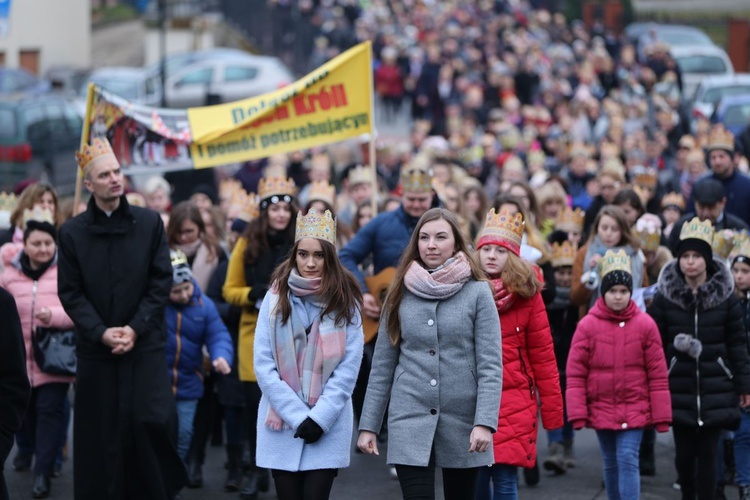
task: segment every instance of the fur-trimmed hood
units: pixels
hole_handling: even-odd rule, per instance
[[[734,280],[726,264],[714,257],[713,262],[714,273],[710,275],[705,283],[699,286],[695,295],[679,271],[677,258],[671,261],[661,271],[658,282],[658,291],[668,300],[685,310],[690,310],[697,304],[704,310],[710,309],[720,304],[732,296],[734,288]]]

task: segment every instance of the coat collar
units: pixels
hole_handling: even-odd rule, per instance
[[[661,271],[658,282],[658,290],[666,299],[685,310],[689,310],[696,306],[700,306],[704,310],[713,308],[725,301],[733,294],[734,286],[733,278],[726,264],[714,258],[712,264],[713,270],[709,269],[709,275],[707,281],[698,287],[696,295],[687,284],[678,267],[678,259],[671,260]]]
[[[87,209],[82,215],[84,221],[91,231],[97,234],[125,234],[135,222],[131,208],[127,201],[126,196],[122,195],[120,199],[120,203],[117,209],[108,217],[96,204],[93,196],[89,199]]]

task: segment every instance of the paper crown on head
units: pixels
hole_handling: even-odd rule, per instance
[[[244,191],[242,184],[239,180],[235,179],[225,179],[220,182],[219,187],[219,196],[220,200],[231,200],[235,194],[240,191]]]
[[[633,180],[634,184],[638,186],[645,187],[650,189],[654,189],[657,185],[658,181],[658,176],[657,172],[653,169],[648,168],[644,168],[634,175]]]
[[[706,148],[708,151],[719,150],[723,150],[731,152],[735,151],[734,137],[733,133],[725,129],[723,125],[714,127],[709,134]]]
[[[371,167],[367,166],[358,165],[349,171],[347,178],[350,186],[352,186],[363,183],[372,183],[372,171]]]
[[[662,209],[670,207],[674,207],[678,208],[681,212],[685,210],[686,203],[684,198],[682,194],[673,192],[667,194],[662,198],[661,205]]]
[[[734,247],[730,255],[737,256],[742,256],[750,259],[750,238],[747,231],[743,230],[735,234],[734,241]]]
[[[185,254],[180,249],[170,250],[170,257],[173,273],[173,285],[178,285],[183,283],[193,281],[193,276],[192,271],[188,260]]]
[[[331,185],[326,181],[313,181],[308,193],[308,202],[315,201],[323,201],[333,208],[335,197],[335,186]]]
[[[409,168],[411,169],[402,170],[401,177],[401,182],[403,191],[418,192],[432,192],[433,187],[431,174],[425,170],[414,168]]]
[[[573,209],[569,207],[565,207],[558,217],[555,223],[554,229],[564,231],[582,231],[584,225],[585,213],[579,208]]]
[[[569,155],[572,157],[577,156],[583,156],[587,158],[591,158],[591,152],[590,148],[583,143],[577,142],[570,145],[570,151]]]
[[[328,209],[323,215],[317,214],[314,209],[310,209],[307,214],[303,216],[301,211],[298,213],[296,221],[295,238],[295,242],[305,238],[313,238],[325,240],[334,245],[336,240],[336,221]]]
[[[712,247],[713,243],[714,229],[709,220],[702,221],[697,217],[695,217],[689,221],[684,223],[681,229],[679,237],[680,241],[688,239],[697,239],[705,242]]]
[[[638,240],[643,251],[649,251],[653,252],[657,251],[660,245],[661,234],[658,228],[650,226],[640,227],[633,227],[633,234]]]
[[[259,216],[260,212],[260,201],[258,196],[254,193],[248,193],[241,189],[240,191],[236,192],[231,201],[231,211],[235,218],[246,222],[250,222]]]
[[[562,244],[556,242],[551,245],[551,263],[553,267],[573,266],[576,254],[576,246],[569,241],[562,241]]]
[[[274,197],[280,198],[275,202],[284,201],[290,202],[296,193],[296,186],[294,180],[291,178],[279,177],[265,177],[260,179],[258,186],[258,195],[262,203],[270,201],[276,203],[270,199]],[[266,208],[262,206],[261,208]]]
[[[55,225],[53,213],[48,209],[43,209],[39,207],[35,207],[32,209],[25,209],[23,213],[23,228],[27,227],[28,222],[32,221],[42,223],[48,223],[54,226]]]
[[[534,164],[536,165],[541,164],[543,165],[546,160],[546,154],[541,150],[532,150],[527,154],[526,158],[527,164]]]
[[[723,259],[727,259],[734,249],[735,232],[728,229],[716,231],[715,230],[712,241],[712,248],[715,253]]]
[[[75,154],[78,165],[81,170],[85,170],[93,161],[103,157],[110,157],[116,159],[115,155],[109,142],[106,138],[101,138],[97,137],[92,140],[91,144],[84,144],[81,150],[76,152]]]
[[[7,212],[13,212],[16,208],[18,203],[18,199],[14,193],[0,192],[0,211]]]
[[[507,211],[503,211],[496,213],[494,208],[491,208],[486,215],[485,224],[481,232],[477,247],[478,249],[487,244],[493,244],[501,246],[512,252],[516,255],[520,255],[520,249],[524,227],[523,215],[519,212],[512,215]]]
[[[615,252],[612,250],[607,250],[606,252],[599,262],[600,277],[603,278],[612,271],[624,271],[632,274],[630,258],[624,250],[619,250]]]

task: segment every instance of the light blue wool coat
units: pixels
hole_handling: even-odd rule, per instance
[[[291,471],[298,471],[349,467],[353,425],[353,414],[351,398],[361,363],[364,340],[360,317],[356,315],[346,329],[346,347],[344,356],[327,381],[318,402],[311,409],[299,398],[290,386],[280,378],[273,357],[273,347],[270,342],[269,331],[272,320],[269,309],[269,300],[264,300],[260,310],[255,334],[254,353],[254,365],[258,383],[263,393],[258,411],[256,461],[259,467]],[[308,416],[323,429],[324,433],[320,440],[312,444],[306,444],[302,438],[294,438],[295,431]],[[269,403],[286,425],[281,431],[274,431],[265,425]],[[309,302],[304,305],[309,315]]]

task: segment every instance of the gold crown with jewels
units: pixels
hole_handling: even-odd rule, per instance
[[[569,241],[565,241],[561,244],[556,242],[551,245],[551,263],[553,267],[573,266],[575,259],[577,249],[576,246]]]
[[[681,229],[679,237],[680,241],[687,239],[698,239],[706,242],[708,245],[713,247],[713,243],[714,229],[709,220],[702,221],[697,217],[695,217],[689,221],[684,223]]]
[[[401,176],[401,183],[404,192],[408,191],[413,192],[432,192],[433,187],[431,174],[427,171],[420,169],[411,168],[402,171]]]
[[[602,278],[611,272],[620,270],[628,273],[632,273],[631,266],[631,260],[623,249],[616,252],[608,249],[599,262],[600,276]]]
[[[264,177],[260,179],[258,186],[258,195],[261,201],[265,200],[274,196],[287,196],[294,197],[296,193],[296,186],[294,181],[292,178],[278,177]]]
[[[18,199],[14,193],[0,192],[0,211],[7,212],[13,212],[16,208],[18,203]]]
[[[558,217],[555,223],[554,229],[564,231],[582,231],[583,229],[585,214],[580,208],[573,209],[569,207],[565,207]]]
[[[684,211],[686,203],[684,198],[682,194],[673,192],[667,194],[662,198],[661,205],[662,209],[669,207],[676,207],[680,209],[680,211]]]
[[[110,156],[116,160],[115,155],[109,142],[106,138],[95,137],[90,145],[84,144],[81,150],[75,153],[76,159],[80,169],[85,170],[93,161],[102,157],[106,157]]]
[[[260,213],[260,198],[254,193],[248,193],[243,190],[236,192],[232,199],[230,212],[238,219],[249,222],[258,217]]]
[[[735,233],[733,250],[730,255],[733,256],[742,256],[750,258],[750,238],[746,229],[736,233]]]
[[[640,243],[640,248],[644,251],[650,251],[654,252],[657,251],[660,245],[661,233],[656,227],[644,227],[640,229],[633,227],[633,233]]]
[[[295,243],[300,240],[306,238],[313,238],[325,240],[334,245],[336,240],[336,220],[328,209],[323,215],[317,214],[314,209],[310,209],[307,214],[303,216],[301,211],[297,214],[295,234]]]
[[[233,196],[238,192],[244,190],[240,181],[235,179],[225,179],[220,182],[219,187],[219,196],[220,200],[232,200]]]
[[[37,207],[32,208],[34,209],[25,209],[23,213],[23,228],[27,227],[27,222],[33,221],[43,223],[48,223],[54,226],[55,225],[53,213],[48,209],[44,209]]]
[[[347,177],[350,187],[358,184],[365,183],[372,183],[372,167],[359,165],[350,170]]]
[[[513,215],[506,211],[496,213],[494,208],[491,208],[486,215],[485,223],[477,246],[488,244],[502,244],[518,255],[520,251],[524,227],[523,215],[519,211]]]
[[[724,150],[733,152],[735,149],[734,137],[733,133],[723,127],[722,125],[713,128],[709,134],[708,141],[706,148],[708,151],[717,150]]]
[[[646,168],[636,174],[633,179],[634,184],[638,186],[646,187],[653,190],[657,186],[658,180],[658,176],[657,172],[653,169]]]
[[[712,241],[712,249],[716,254],[726,260],[732,251],[733,251],[735,243],[734,242],[736,233],[728,229],[716,231],[715,230]]]
[[[313,181],[311,185],[308,196],[308,202],[319,200],[324,202],[333,208],[335,197],[335,186],[331,185],[326,181]]]

